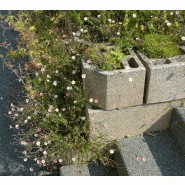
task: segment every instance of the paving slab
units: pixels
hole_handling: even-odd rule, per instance
[[[185,108],[183,107],[176,107],[178,108],[174,108],[172,117],[172,121],[170,127],[171,131],[174,135],[177,140],[178,140],[179,144],[183,150],[185,154]]]
[[[185,176],[185,164],[184,155],[182,150],[180,146],[169,129],[168,130],[155,133],[155,136],[141,135],[129,138],[125,138],[117,142],[119,151],[114,153],[114,159],[118,164],[118,174],[124,176],[181,176]]]

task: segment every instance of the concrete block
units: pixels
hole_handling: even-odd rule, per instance
[[[134,53],[132,55],[128,55],[122,62],[123,69],[116,70],[112,71],[104,71],[96,68],[90,65],[86,62],[85,58],[82,58],[82,73],[87,75],[83,80],[83,86],[85,94],[86,100],[89,103],[105,110],[120,109],[133,106],[140,105],[143,103],[144,86],[145,80],[145,73],[146,71],[143,65]],[[94,100],[98,100],[98,102],[93,101],[92,103],[88,101],[92,98]]]
[[[64,166],[60,168],[60,176],[116,176],[118,175],[116,170],[114,170],[107,166],[105,166],[101,164],[82,164],[81,166],[76,164],[71,164],[73,165]]]
[[[185,57],[184,52],[185,54],[185,49],[183,46],[182,49],[182,55],[177,56],[166,59],[156,59],[152,58],[150,59],[138,51],[136,51],[137,55],[146,68],[146,78],[145,91],[145,95],[144,100],[147,104],[152,103],[164,102],[169,101],[181,99],[185,98]]]
[[[101,132],[104,136],[104,140],[114,140],[123,138],[126,136],[131,136],[138,135],[144,132],[150,132],[162,130],[169,128],[172,116],[172,113],[174,106],[182,106],[182,100],[178,100],[174,102],[167,102],[155,104],[151,104],[139,106],[131,107],[119,110],[113,110],[107,111],[100,109],[93,109],[90,104],[86,104],[86,116],[91,122],[90,128],[91,132],[91,136],[98,136]]]
[[[184,152],[185,152],[185,108],[181,107],[176,107],[178,108],[174,108],[173,112],[172,119],[170,127],[172,133],[173,133],[175,137],[178,141],[180,145]]]
[[[155,136],[141,135],[129,138],[122,139],[117,141],[118,149],[114,155],[114,160],[118,165],[117,170],[119,176],[180,176],[185,175],[185,165],[184,156],[182,151],[176,139],[174,138],[172,133],[168,130],[165,131],[157,132],[156,131]]]

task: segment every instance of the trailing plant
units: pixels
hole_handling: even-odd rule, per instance
[[[112,70],[121,68],[121,61],[124,57],[124,55],[121,50],[117,47],[114,47],[108,46],[105,44],[103,44],[99,43],[101,44],[96,44],[87,48],[84,52],[84,54],[87,59],[88,63],[93,64],[91,65],[97,66],[104,70]]]
[[[102,135],[94,136],[90,136],[90,123],[85,116],[85,100],[82,85],[82,79],[83,75],[81,69],[82,47],[80,43],[76,42],[72,39],[72,29],[65,11],[19,11],[18,16],[9,15],[6,20],[15,30],[19,32],[19,40],[17,49],[9,48],[8,56],[5,60],[6,64],[15,72],[16,65],[23,67],[16,69],[16,74],[22,82],[26,93],[26,99],[17,106],[12,103],[8,113],[11,117],[14,123],[14,128],[17,132],[18,143],[26,147],[24,153],[26,162],[28,158],[33,158],[39,166],[45,166],[58,163],[63,164],[69,164],[75,162],[80,163],[90,161],[100,161],[105,163],[111,157],[111,153],[105,154],[103,149],[111,150],[114,142],[106,142],[102,140]]]

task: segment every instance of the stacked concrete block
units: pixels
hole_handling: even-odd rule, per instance
[[[180,107],[173,109],[173,113],[172,120],[170,128],[175,137],[178,141],[180,145],[184,152],[185,154],[185,108],[181,107]]]
[[[83,86],[85,94],[86,99],[89,103],[105,110],[120,109],[124,108],[138,105],[142,105],[143,101],[144,88],[145,80],[145,76],[146,70],[143,65],[135,54],[133,54],[126,57],[122,62],[123,69],[116,70],[112,71],[104,71],[96,68],[88,64],[85,58],[82,58],[82,73],[86,75],[86,78],[83,78]],[[91,99],[94,102],[90,102]]]
[[[182,54],[182,55],[177,56],[166,59],[150,59],[138,51],[136,51],[137,55],[144,65],[146,69],[146,75],[145,94],[145,101],[147,104],[152,103],[164,102],[169,101],[181,99],[185,98],[185,55],[182,53],[185,53],[185,48],[181,46]]]
[[[104,140],[114,140],[121,139],[125,137],[129,137],[134,136],[141,134],[145,132],[151,132],[163,130],[169,128],[172,116],[172,112],[174,107],[182,106],[182,100],[176,100],[176,101],[145,105],[126,108],[119,110],[115,110],[107,111],[100,109],[93,109],[90,104],[86,104],[86,117],[91,121],[90,132],[92,137],[99,136],[102,132]]]

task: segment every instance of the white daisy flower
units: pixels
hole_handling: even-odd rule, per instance
[[[59,162],[62,163],[62,159],[59,159]]]
[[[26,103],[30,102],[29,101],[29,99],[26,99]]]
[[[44,72],[45,70],[45,68],[41,68],[41,71]]]
[[[35,145],[40,146],[40,142],[39,141],[35,143],[37,144]]]
[[[28,121],[28,119],[24,120],[24,123],[27,123]]]
[[[47,151],[44,151],[43,154],[46,155],[47,153]]]
[[[16,127],[14,128],[19,129],[19,125],[18,124],[14,126]]]
[[[113,154],[114,152],[114,150],[110,150],[110,154]]]
[[[86,120],[86,117],[81,117],[81,118],[83,121]]]
[[[81,32],[83,32],[83,29],[80,29]]]
[[[27,158],[22,159],[26,162],[27,160]]]
[[[78,103],[76,102],[78,101],[74,101],[74,104]]]
[[[12,127],[12,125],[10,125],[10,130]]]
[[[108,19],[109,22],[111,22],[111,19]]]
[[[86,17],[84,17],[84,20],[87,21],[89,19]]]
[[[82,78],[86,78],[86,74],[82,74]]]
[[[37,161],[37,158],[34,158],[34,161]]]
[[[102,16],[100,15],[97,16],[98,18]]]
[[[75,83],[74,79],[71,83],[72,84],[74,85]]]
[[[68,87],[65,89],[69,90],[72,90],[72,87]]]
[[[37,76],[40,74],[38,73],[34,74]]]
[[[54,95],[54,98],[58,98],[58,95]]]
[[[184,41],[185,40],[185,36],[183,36],[180,38]]]
[[[26,145],[28,144],[24,141],[21,141],[21,145]]]
[[[51,76],[49,75],[47,75],[47,78],[51,78]]]
[[[57,108],[54,110],[57,112],[59,112],[59,109]]]
[[[47,142],[44,142],[44,145],[47,145]]]
[[[76,160],[76,158],[72,158],[72,161],[75,162]]]
[[[12,114],[12,111],[9,111],[8,114]]]
[[[180,14],[179,13],[179,11],[175,11],[176,15]]]
[[[120,35],[120,32],[117,32],[117,35]]]
[[[172,23],[168,22],[167,25],[167,26],[171,26]]]
[[[136,14],[133,14],[134,19],[136,16]]]
[[[30,115],[29,117],[28,115],[28,119],[31,119]]]
[[[40,161],[44,164],[45,162],[45,160]]]
[[[20,108],[21,113],[24,109],[25,108]]]
[[[50,82],[49,78],[48,80],[47,78],[47,82]]]
[[[48,141],[48,144],[51,144],[51,141]]]
[[[74,61],[76,57],[74,56],[71,57]]]
[[[57,81],[54,81],[53,84],[55,86],[57,86]]]
[[[55,73],[57,74],[59,71],[60,70],[56,70]]]
[[[52,112],[52,109],[50,108],[49,107],[48,112]],[[48,116],[49,116],[49,115],[48,114]]]
[[[88,31],[89,30],[84,30],[84,33],[87,33]]]
[[[93,98],[91,98],[90,97],[89,102],[93,102]]]

